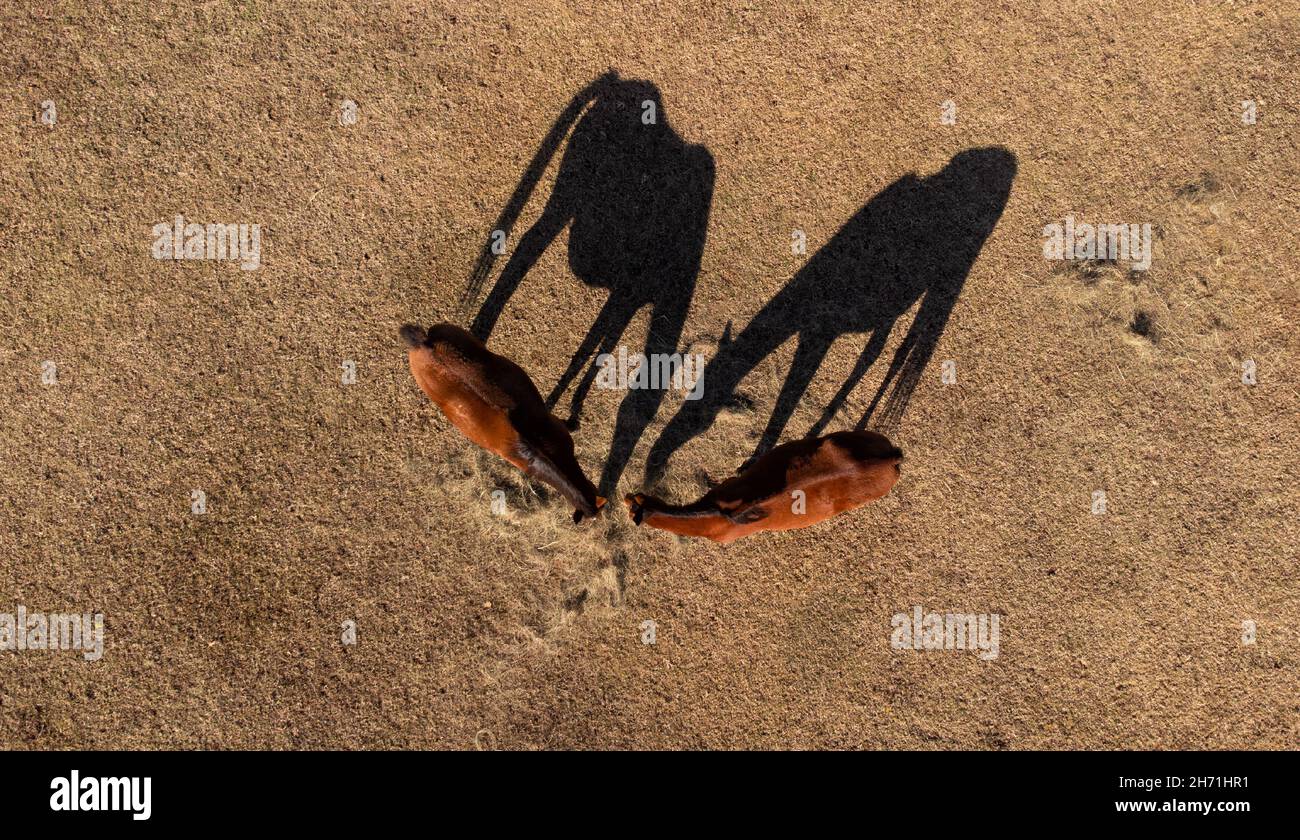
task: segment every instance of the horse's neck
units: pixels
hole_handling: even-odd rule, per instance
[[[734,525],[728,518],[714,509],[703,509],[693,505],[676,506],[672,505],[664,505],[647,511],[645,522],[654,527],[684,536],[716,538]]]

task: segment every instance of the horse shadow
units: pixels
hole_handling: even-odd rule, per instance
[[[583,404],[599,371],[592,358],[614,351],[633,318],[644,306],[652,307],[643,354],[675,354],[692,301],[704,247],[715,176],[714,158],[705,147],[685,142],[668,123],[658,87],[647,81],[623,79],[609,72],[580,91],[553,123],[497,221],[495,229],[508,235],[561,144],[565,145],[555,184],[538,220],[523,234],[469,329],[486,343],[502,311],[532,266],[567,225],[569,269],[584,284],[609,290],[608,298],[545,403],[551,409],[582,373],[570,400],[568,426],[578,427]],[[630,389],[620,404],[609,455],[598,486],[604,496],[613,492],[642,434],[653,419],[664,396],[663,389]],[[461,304],[476,300],[496,259],[489,242],[481,252]]]
[[[887,429],[897,424],[942,333],[970,269],[1005,207],[1017,168],[1015,155],[1001,147],[963,150],[935,175],[920,178],[911,173],[897,180],[863,206],[753,318],[733,340],[730,322],[714,358],[705,365],[702,399],[685,402],[651,447],[645,474],[648,484],[660,480],[673,453],[712,424],[720,410],[737,401],[736,386],[764,359],[792,337],[799,337],[794,358],[773,410],[749,463],[775,446],[801,398],[836,338],[848,333],[867,333],[866,344],[849,375],[807,434],[817,437],[840,411],[851,392],[880,355],[898,319],[920,301],[919,308],[890,363],[883,380],[855,428],[864,428],[878,409],[875,425]]]

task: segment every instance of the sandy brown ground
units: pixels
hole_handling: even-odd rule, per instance
[[[1300,734],[1300,574],[1297,570],[1297,108],[1300,20],[1290,3],[821,3],[726,2],[641,4],[294,3],[9,3],[0,19],[0,287],[0,610],[103,610],[108,649],[97,663],[66,652],[0,652],[0,746],[12,748],[610,748],[945,748],[1294,747]],[[729,320],[741,327],[804,263],[790,253],[790,230],[807,230],[810,256],[867,200],[905,173],[930,174],[971,146],[1004,145],[1020,163],[1008,206],[975,265],[895,438],[907,453],[902,482],[883,502],[812,529],[719,546],[633,528],[622,512],[575,530],[567,506],[468,444],[415,389],[394,332],[401,322],[462,318],[455,305],[486,234],[555,116],[582,85],[609,69],[657,84],[673,128],[713,154],[718,172],[703,264],[684,340],[707,350]],[[549,391],[605,297],[571,276],[560,237],[525,280],[492,337]],[[700,468],[723,474],[748,454],[769,413],[793,350],[787,345],[744,383],[755,409],[728,412],[673,460],[664,492],[683,501],[702,491]],[[1068,213],[1089,221],[1151,222],[1160,233],[1146,274],[1044,261],[1040,229]],[[151,259],[152,225],[180,213],[197,220],[262,223],[263,267]],[[914,607],[1001,615],[1001,656],[892,650],[889,618]],[[802,435],[843,380],[862,343],[846,338],[832,349],[785,435]],[[594,391],[576,441],[588,473],[599,473],[622,393]],[[636,452],[622,489],[636,489],[646,449],[679,403],[670,396]],[[850,425],[884,374],[879,362],[856,389],[842,420]],[[939,360],[957,360],[959,385],[940,386]],[[526,226],[544,201],[553,166],[520,222]],[[210,512],[190,514],[190,489],[205,489]],[[957,126],[938,123],[943,99],[959,104]],[[1240,100],[1258,101],[1258,124],[1241,124]],[[342,99],[359,103],[358,123],[339,124]],[[507,490],[508,515],[492,516],[490,492]],[[340,385],[342,360],[356,360],[359,383]],[[41,385],[40,364],[57,361],[59,385]],[[341,645],[340,623],[356,620],[358,644]],[[1258,362],[1258,385],[1240,384],[1245,359]],[[1093,490],[1107,491],[1108,514],[1090,514]],[[38,120],[46,98],[59,108],[54,128]],[[644,620],[657,622],[657,644],[641,644]],[[1244,620],[1258,623],[1258,643],[1242,644]],[[1151,320],[1147,337],[1129,328],[1140,312]],[[645,315],[623,342],[635,350]]]

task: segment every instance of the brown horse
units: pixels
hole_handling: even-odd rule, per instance
[[[743,472],[719,484],[695,503],[676,506],[642,494],[627,495],[624,500],[636,524],[644,524],[682,535],[705,537],[725,544],[754,533],[806,527],[885,496],[898,480],[903,453],[881,434],[865,430],[833,433],[824,437],[793,441],[776,447]]]
[[[413,325],[404,325],[399,332],[407,345],[410,368],[419,386],[463,434],[476,444],[500,456],[529,475],[555,488],[574,505],[574,523],[585,517],[594,517],[606,502],[585,475],[575,457],[573,440],[567,428],[547,410],[539,393],[526,372],[511,360],[491,352],[483,343],[462,328],[444,322],[427,330]]]

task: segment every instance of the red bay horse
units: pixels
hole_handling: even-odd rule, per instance
[[[557,489],[574,507],[574,523],[595,515],[605,504],[577,462],[572,438],[565,425],[547,410],[540,394],[526,372],[511,360],[491,352],[483,343],[461,327],[443,323],[426,330],[414,325],[404,325],[399,332],[407,346],[410,368],[418,385],[465,437],[500,456],[527,474]]]
[[[739,474],[718,485],[699,500],[688,505],[674,505],[644,494],[629,494],[624,500],[635,522],[686,536],[705,537],[724,544],[757,532],[789,530],[805,527],[886,496],[899,477],[902,452],[881,434],[866,430],[838,432],[822,437],[793,441],[776,447]]]

